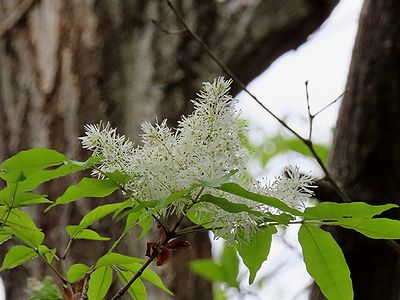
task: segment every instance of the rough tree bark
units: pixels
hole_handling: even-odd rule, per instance
[[[160,118],[168,118],[173,125],[181,114],[191,110],[189,99],[193,98],[202,81],[213,79],[222,73],[196,42],[187,34],[167,34],[152,23],[151,18],[159,21],[164,29],[179,30],[180,26],[164,1],[134,0],[130,1],[96,0],[89,1],[33,0],[28,1],[0,0],[0,160],[4,159],[20,150],[32,147],[50,147],[78,159],[88,154],[81,153],[77,137],[83,134],[83,124],[109,120],[128,136],[137,136],[142,120],[153,120],[157,114]],[[311,1],[307,0],[286,0],[252,1],[234,0],[217,2],[213,1],[180,0],[174,1],[190,25],[243,80],[247,83],[265,69],[282,53],[299,46],[327,17],[338,0]],[[189,273],[186,261],[194,257],[206,257],[210,255],[210,242],[205,235],[192,241],[193,250],[176,258],[168,270],[167,284],[176,294],[175,299],[211,299],[211,289],[209,284]],[[44,218],[40,211],[35,211],[40,227],[50,232],[45,241],[52,247],[59,247],[65,244],[65,234],[61,230],[65,225],[75,223],[94,205],[88,201],[80,201],[74,206],[56,208]],[[9,299],[24,299],[23,279],[30,275],[41,279],[46,271],[38,265],[3,273]],[[81,261],[92,260],[104,251],[104,244],[99,243],[89,252],[77,244],[73,257]],[[53,199],[62,192],[61,187],[66,184],[49,185],[45,192]],[[102,227],[110,235],[120,228]],[[131,249],[136,243],[132,237],[128,243]],[[165,299],[165,295],[160,296],[152,295],[154,299]]]
[[[369,0],[364,3],[362,11],[347,84],[347,90],[339,114],[330,163],[330,167],[335,177],[354,201],[364,201],[373,204],[395,203],[400,204],[400,62],[400,2],[396,0]],[[382,240],[371,240],[353,232],[343,230],[333,232],[343,250],[351,271],[355,295],[355,299],[388,300],[400,300],[400,254]],[[312,300],[324,299],[319,290],[314,285]],[[391,211],[390,217],[400,219],[399,209]]]

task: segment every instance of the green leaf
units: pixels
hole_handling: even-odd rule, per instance
[[[38,247],[43,241],[45,236],[36,226],[29,214],[19,209],[12,209],[11,214],[10,214],[6,224],[9,228],[12,233],[19,239],[24,242],[32,246]]]
[[[282,211],[290,213],[297,216],[302,216],[303,213],[295,209],[288,206],[280,200],[276,198],[258,194],[249,191],[243,188],[239,185],[235,183],[223,183],[219,189],[228,193],[235,195],[254,201],[268,205],[279,209]]]
[[[10,230],[6,228],[3,228],[0,233],[0,245],[8,240],[13,236],[12,232],[8,231]]]
[[[241,241],[238,247],[239,254],[242,258],[244,263],[248,268],[250,273],[249,280],[249,284],[253,283],[257,273],[261,266],[264,261],[266,261],[269,254],[272,240],[272,235],[277,232],[276,226],[270,226],[268,227],[260,228],[256,233],[252,235],[251,240],[247,242]]]
[[[213,179],[208,181],[202,180],[200,182],[203,187],[209,187],[218,188],[224,183],[228,182],[231,178],[232,176],[238,172],[238,170],[231,170],[225,175],[221,177]]]
[[[194,205],[187,211],[186,216],[189,220],[195,224],[200,224],[204,226],[206,228],[211,228],[205,224],[209,224],[211,220],[212,220],[214,215],[211,211],[207,211],[203,210],[199,214],[199,206],[204,208],[205,204],[203,203],[199,202]],[[213,226],[216,226],[215,221]],[[221,221],[221,225],[223,225],[222,223]]]
[[[146,268],[141,276],[141,278],[151,283],[156,286],[165,291],[170,295],[172,296],[173,294],[164,284],[159,276],[152,270],[148,268]],[[133,263],[128,265],[124,265],[124,269],[125,268],[130,271],[134,274],[136,274],[142,266],[141,264],[137,263]]]
[[[144,237],[150,229],[152,224],[153,224],[153,220],[152,216],[148,216],[147,213],[143,213],[142,215],[146,215],[146,217],[144,218],[138,218],[140,219],[137,224],[141,229],[142,229],[140,235],[136,238],[139,239],[140,239]]]
[[[88,296],[90,300],[102,300],[105,296],[112,283],[112,270],[109,266],[105,266],[95,270],[91,275],[89,281],[89,283]]]
[[[36,172],[45,168],[58,165],[62,163],[68,158],[57,151],[45,148],[36,148],[33,149],[22,151],[11,157],[6,160],[0,164],[0,177],[7,181],[12,182],[20,181],[20,177],[21,171],[25,177],[29,177]]]
[[[147,218],[153,214],[155,214],[164,208],[171,204],[178,199],[183,198],[195,189],[199,187],[199,185],[197,184],[193,184],[190,188],[178,191],[171,193],[168,197],[157,200],[158,203],[156,204],[154,208],[148,210],[146,216],[145,214],[144,218]],[[153,202],[151,201],[145,201],[148,202]]]
[[[224,198],[218,197],[209,194],[205,194],[200,197],[200,201],[203,202],[207,202],[213,204],[226,211],[231,213],[235,213],[246,212],[254,214],[261,215],[262,213],[254,211],[244,204],[240,204],[231,202]]]
[[[204,260],[195,260],[190,263],[190,267],[192,271],[212,281],[216,281],[225,283],[231,287],[239,288],[239,284],[237,279],[239,270],[239,260],[237,256],[236,249],[233,247],[225,245],[220,264],[208,259]]]
[[[369,218],[380,214],[385,211],[399,206],[394,204],[376,205],[370,205],[366,203],[362,202],[343,203],[323,202],[314,207],[309,207],[305,209],[304,216],[305,219],[328,219],[355,218]]]
[[[57,251],[57,249],[56,248],[50,249],[43,245],[42,244],[39,248],[40,253],[44,255],[46,259],[49,263],[52,263],[53,260]]]
[[[112,213],[121,207],[121,203],[115,203],[113,204],[108,204],[100,206],[97,207],[85,215],[80,222],[79,226],[84,227],[90,226],[92,224],[102,218]]]
[[[306,266],[308,272],[317,283],[325,297],[329,300],[353,300],[353,293],[352,284],[350,276],[350,272],[341,249],[331,235],[327,232],[314,225],[303,224],[300,228],[298,236],[301,245]]]
[[[84,276],[86,272],[90,269],[87,265],[80,263],[75,264],[71,265],[67,272],[67,278],[69,282],[73,283],[75,282]]]
[[[194,260],[190,262],[190,267],[192,271],[210,280],[210,281],[225,282],[226,278],[225,277],[225,273],[224,268],[216,263],[212,260]]]
[[[42,195],[29,192],[24,192],[26,193],[20,193],[15,196],[12,207],[14,208],[28,206],[37,204],[52,203],[52,201],[51,201],[46,198],[45,199],[46,195]],[[0,201],[4,203],[6,205],[11,205],[11,198],[6,199],[2,197],[0,197]]]
[[[19,245],[11,248],[5,256],[2,265],[0,269],[0,272],[6,269],[11,269],[16,267],[37,256],[37,253],[31,248],[24,246]]]
[[[143,262],[144,260],[140,258],[133,257],[111,252],[107,254],[102,257],[97,261],[96,265],[97,269],[99,267],[111,265],[125,265],[135,263]]]
[[[63,177],[69,174],[79,171],[87,169],[100,160],[99,158],[95,157],[91,157],[85,162],[78,162],[70,160],[64,161],[64,164],[57,168],[48,170],[41,170],[35,173],[19,184],[18,190],[19,192],[31,190],[35,189],[36,187],[45,182],[58,178]]]
[[[133,299],[138,300],[146,300],[147,297],[146,288],[142,281],[138,277],[133,283],[128,290],[128,292]],[[118,270],[117,274],[121,282],[125,285],[134,275],[128,272],[122,270]]]
[[[102,180],[94,178],[83,178],[80,182],[74,185],[68,187],[66,191],[57,199],[55,204],[46,209],[46,211],[52,207],[59,204],[63,204],[71,202],[83,197],[105,197],[109,195],[119,188],[119,186],[110,180]]]
[[[82,170],[90,168],[97,163],[103,160],[104,158],[100,156],[90,156],[89,159],[83,162],[78,161],[74,160],[68,160],[64,162],[67,165],[72,165],[80,167],[81,171]]]
[[[289,151],[293,151],[301,154],[307,156],[314,158],[314,155],[310,151],[308,147],[301,141],[297,139],[292,138],[283,136],[279,134],[267,140],[260,145],[252,145],[247,137],[244,141],[246,149],[249,149],[252,154],[255,158],[261,162],[262,166],[265,166],[270,160],[272,158],[282,153]],[[319,156],[323,162],[327,162],[328,159],[329,149],[328,147],[322,144],[313,144],[314,148]]]
[[[111,173],[105,173],[105,176],[112,181],[118,184],[124,184],[131,180],[131,177],[128,175],[117,170]]]
[[[239,271],[239,261],[236,250],[233,246],[229,246],[225,245],[223,253],[221,259],[221,268],[222,266],[224,272],[225,282],[230,286],[238,288],[239,286],[237,279]]]
[[[73,239],[83,239],[88,240],[107,241],[111,239],[109,238],[100,236],[96,231],[89,229],[83,229],[79,226],[73,225],[72,226],[68,226],[67,225],[66,230],[69,236]]]
[[[352,219],[343,219],[333,223],[349,229],[353,229],[362,234],[370,238],[377,239],[400,239],[400,221],[384,218],[374,218],[370,219],[362,218],[356,218]]]

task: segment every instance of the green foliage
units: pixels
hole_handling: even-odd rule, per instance
[[[305,209],[304,216],[305,219],[331,219],[354,218],[370,218],[390,209],[398,207],[398,206],[394,204],[376,205],[370,205],[363,202],[341,203],[327,202],[323,202],[314,207],[310,207]]]
[[[219,262],[215,262],[212,260],[207,259],[205,260],[195,260],[190,263],[190,268],[196,273],[201,275],[209,280],[224,283],[231,287],[239,288],[238,273],[239,275],[239,262],[236,251],[234,247],[225,246],[222,256]]]
[[[334,223],[345,228],[352,229],[370,238],[377,239],[400,239],[400,221],[396,220],[389,219],[383,218],[375,219],[359,218],[354,219],[344,219]]]
[[[325,296],[330,300],[349,300],[353,299],[353,295],[352,284],[350,276],[350,272],[345,260],[343,253],[331,235],[327,232],[314,225],[303,224],[299,231],[298,237],[302,248],[304,260],[308,272],[317,283]]]
[[[228,193],[235,195],[270,206],[278,209],[285,212],[292,214],[296,216],[301,216],[304,214],[296,209],[290,207],[279,199],[251,192],[245,189],[239,185],[235,183],[224,183],[218,188],[221,190]]]
[[[237,247],[239,255],[242,257],[244,263],[247,267],[250,273],[249,280],[249,284],[253,283],[257,273],[261,266],[264,261],[266,261],[269,253],[272,241],[272,235],[277,232],[275,226],[270,226],[261,229],[252,236],[250,241],[246,242],[241,242]]]
[[[24,246],[17,245],[17,246],[12,247],[5,256],[0,271],[2,271],[6,269],[12,269],[37,256],[37,253],[31,248]]]
[[[119,188],[119,185],[113,181],[109,179],[84,178],[83,178],[80,182],[67,188],[63,195],[60,196],[53,205],[48,208],[50,208],[56,205],[61,204],[65,204],[79,199],[85,197],[105,197],[111,194]]]
[[[31,287],[32,291],[32,295],[31,296],[28,300],[59,300],[63,299],[60,291],[57,286],[50,277],[45,277],[42,282],[35,286]]]
[[[133,298],[131,299],[140,300],[145,300],[147,299],[147,295],[146,288],[142,281],[143,280],[137,279],[130,287],[128,290],[129,295]],[[118,277],[122,284],[125,284],[135,275],[131,273],[123,270],[118,269],[117,272]]]
[[[326,202],[307,208],[302,212],[275,198],[255,193],[232,181],[237,169],[221,177],[196,182],[188,189],[171,191],[170,195],[161,199],[137,199],[125,190],[124,185],[132,178],[118,171],[102,174],[104,179],[84,177],[77,183],[67,187],[64,193],[53,202],[46,195],[35,192],[36,188],[45,182],[87,169],[96,169],[101,157],[93,157],[85,162],[72,161],[54,150],[39,148],[20,152],[0,164],[0,176],[7,185],[0,192],[0,245],[13,238],[15,243],[6,254],[1,264],[0,271],[17,267],[36,258],[51,268],[68,287],[90,274],[88,295],[90,300],[104,299],[114,278],[124,285],[139,272],[140,276],[127,290],[132,299],[145,300],[147,296],[144,280],[172,295],[172,293],[153,270],[146,268],[142,270],[145,260],[116,252],[117,246],[135,225],[142,228],[139,238],[145,237],[155,220],[160,228],[165,226],[162,215],[178,201],[185,199],[184,215],[198,226],[181,229],[181,223],[175,231],[170,228],[161,230],[163,238],[159,240],[157,255],[168,254],[171,249],[188,247],[184,240],[179,240],[179,233],[188,234],[206,229],[215,230],[218,224],[208,225],[213,216],[205,210],[200,218],[195,212],[199,207],[211,204],[230,215],[244,214],[256,216],[260,222],[251,233],[248,241],[244,228],[236,228],[237,234],[230,245],[226,245],[219,261],[207,260],[191,261],[191,269],[201,276],[240,292],[239,260],[238,253],[249,272],[249,284],[253,284],[259,270],[268,257],[273,237],[279,225],[302,224],[298,235],[307,269],[329,300],[344,300],[353,298],[352,286],[349,270],[342,252],[330,234],[318,226],[325,224],[339,226],[356,231],[372,239],[400,239],[400,221],[378,217],[381,213],[399,206],[393,204],[371,205],[363,202],[345,203]],[[48,205],[47,210],[59,204],[68,204],[81,198],[102,198],[121,190],[121,201],[110,204],[101,200],[98,206],[85,214],[79,223],[65,227],[69,242],[65,249],[51,249],[45,243],[45,232],[38,228],[29,213],[24,208],[28,206]],[[65,274],[58,270],[54,260],[64,262],[76,239],[101,242],[111,240],[111,247],[91,266],[76,262],[66,268]],[[95,223],[108,216],[112,216],[113,222],[125,222],[124,231],[106,238],[92,228]],[[59,290],[48,277],[33,290],[31,299],[61,299]],[[307,155],[307,151],[294,140],[277,137],[272,140],[275,148],[263,157],[265,161],[273,154],[288,149]],[[255,211],[256,205],[269,205],[277,213]],[[215,286],[215,299],[227,299],[222,290]],[[236,203],[230,195],[246,199],[245,203]],[[328,151],[322,146],[317,148],[324,158]],[[154,249],[149,246],[148,253]],[[172,237],[178,237],[175,242]]]
[[[252,155],[255,160],[260,162],[262,166],[266,166],[269,161],[274,157],[278,155],[286,152],[291,151],[298,153],[307,157],[315,158],[307,146],[301,141],[295,138],[284,136],[279,134],[267,139],[262,143],[258,145],[251,143],[247,136],[242,136],[242,143],[248,150]],[[313,143],[316,152],[323,162],[327,163],[329,154],[329,149],[326,145]]]
[[[90,268],[84,264],[80,263],[78,263],[70,266],[67,273],[67,278],[69,282],[73,283],[75,282],[84,276],[85,273],[89,271]]]
[[[112,282],[112,269],[108,266],[98,267],[93,273],[92,272],[90,277],[89,284],[88,296],[90,300],[102,300],[105,296]]]

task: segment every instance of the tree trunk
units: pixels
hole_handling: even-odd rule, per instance
[[[350,69],[345,96],[340,111],[332,151],[330,166],[335,177],[354,201],[365,201],[372,204],[400,203],[400,58],[400,2],[396,0],[370,1],[364,2]],[[350,268],[355,295],[355,299],[390,300],[400,300],[400,255],[384,241],[368,239],[352,231],[335,229],[335,236],[342,248]],[[324,299],[318,289],[314,286],[313,300]],[[396,219],[400,217],[399,210],[392,209],[389,216]]]
[[[142,120],[153,120],[157,114],[160,118],[168,118],[171,125],[175,124],[181,114],[191,111],[189,99],[193,98],[202,81],[212,79],[222,73],[217,66],[187,33],[167,34],[161,29],[180,30],[180,25],[164,1],[135,0],[131,1],[32,0],[28,1],[0,0],[0,160],[4,159],[20,150],[35,147],[51,147],[77,160],[86,157],[88,153],[82,153],[77,137],[82,135],[84,124],[108,120],[122,132],[132,137],[137,136]],[[247,84],[284,52],[299,46],[329,15],[338,0],[312,1],[305,0],[265,1],[209,1],[182,0],[174,2],[189,24]],[[211,299],[211,285],[193,275],[189,275],[187,259],[210,256],[210,242],[205,234],[202,238],[192,240],[193,250],[176,258],[167,272],[172,282],[166,282],[176,294],[175,299]],[[88,201],[79,201],[74,205],[57,208],[45,216],[37,209],[35,213],[39,224],[48,233],[45,242],[51,247],[63,247],[66,237],[63,228],[68,224],[76,224],[94,205]],[[41,279],[47,271],[37,264],[3,273],[9,299],[25,299],[22,278],[33,276]],[[90,254],[83,244],[76,244],[72,260],[89,263],[104,252],[106,244],[92,242]],[[45,192],[54,200],[62,191],[65,181],[46,187]],[[103,231],[110,236],[121,228],[100,224]],[[128,242],[130,255],[137,242],[133,236]],[[156,19],[163,28],[154,25],[150,19]],[[143,248],[136,250],[136,255],[143,256]],[[164,294],[153,299],[167,299]],[[78,180],[72,177],[69,182]]]

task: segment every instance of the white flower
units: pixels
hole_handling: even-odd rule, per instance
[[[79,138],[82,144],[82,147],[92,151],[94,156],[103,157],[102,163],[99,169],[105,172],[113,172],[117,170],[124,173],[128,171],[125,164],[126,159],[131,156],[134,151],[134,144],[128,139],[126,139],[124,135],[119,135],[116,130],[116,128],[111,128],[111,127],[108,121],[105,125],[101,123],[98,125],[92,125],[90,124],[85,126],[85,136]],[[93,172],[101,177],[103,177],[97,172]]]
[[[255,193],[261,193],[278,198],[295,208],[303,206],[306,199],[312,195],[312,182],[309,174],[300,174],[298,167],[289,166],[286,170],[287,176],[278,176],[272,184],[268,184],[246,179],[247,154],[241,144],[240,137],[244,128],[239,123],[234,99],[229,95],[231,80],[226,81],[221,77],[210,83],[204,83],[202,90],[194,102],[194,112],[188,116],[182,116],[176,129],[168,128],[166,120],[154,125],[147,121],[142,124],[143,133],[141,137],[142,144],[136,147],[124,136],[117,133],[116,128],[111,128],[110,124],[85,125],[86,135],[80,138],[84,148],[91,150],[95,156],[104,157],[99,168],[103,172],[112,172],[116,170],[129,175],[131,179],[124,187],[136,200],[145,201],[166,198],[173,192],[187,189],[200,180],[209,180],[221,177],[237,169],[238,171],[230,180]],[[212,221],[207,225],[213,228],[216,235],[232,241],[239,238],[248,240],[264,220],[264,214],[280,213],[277,209],[214,189],[207,188],[202,192],[225,198],[230,202],[247,205],[253,212],[245,211],[230,213],[211,203],[203,202],[195,205],[198,218],[205,216]],[[178,214],[185,213],[186,204],[191,204],[199,192],[199,188],[192,192],[192,199],[177,199],[173,204],[173,208]]]
[[[290,165],[285,168],[285,172],[284,176],[276,177],[274,182],[269,186],[269,194],[274,197],[278,198],[290,206],[297,209],[304,209],[306,203],[309,198],[313,196],[312,188],[314,188],[312,177],[308,174],[300,173],[299,167]]]

